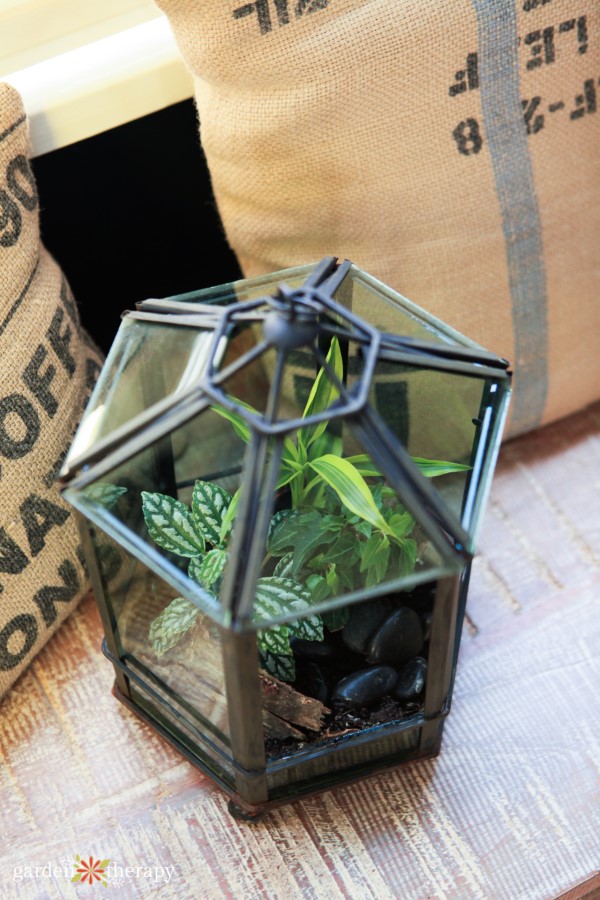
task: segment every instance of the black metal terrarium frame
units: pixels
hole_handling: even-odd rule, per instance
[[[494,420],[504,413],[510,377],[507,361],[477,348],[383,333],[332,299],[350,272],[352,263],[329,257],[316,266],[298,289],[281,284],[274,295],[227,306],[172,300],[146,300],[124,316],[138,320],[214,331],[206,366],[195,385],[167,396],[108,434],[81,455],[69,457],[62,474],[62,490],[78,511],[85,552],[106,634],[104,648],[116,671],[115,693],[230,794],[235,802],[234,809],[255,816],[273,803],[407,759],[434,755],[439,749],[444,718],[449,709],[473,549],[473,493],[466,489],[460,522],[433,485],[420,474],[407,451],[368,400],[376,364],[381,361],[503,383],[505,390],[484,394],[477,420],[469,478],[478,480],[484,463],[483,450]],[[262,723],[256,632],[252,609],[271,516],[284,439],[296,430],[342,419],[407,508],[422,525],[447,569],[436,583],[423,710],[410,720],[348,736],[343,742],[345,766],[278,789],[270,788],[266,773],[298,764],[298,757],[267,762]],[[95,517],[79,499],[84,489],[216,404],[241,417],[252,432],[244,462],[244,484],[233,530],[230,559],[220,594],[223,662],[235,788],[176,725],[183,715],[129,664],[117,637],[115,618],[106,600],[92,539],[95,525],[104,526],[101,511]],[[339,397],[328,409],[307,418],[279,419],[283,375],[289,353],[302,346],[337,389]],[[275,361],[264,413],[249,410],[230,397],[224,386],[232,376],[268,351],[275,351]],[[359,346],[363,370],[350,389],[327,362],[326,349],[334,336],[344,346]],[[262,326],[262,338],[239,358],[222,367],[222,348],[232,330],[247,322]],[[389,754],[370,754],[369,745],[405,732],[408,727],[417,729],[418,741],[401,753],[402,742],[389,741]],[[136,701],[132,686],[150,695],[157,715],[150,715]],[[302,761],[326,752],[321,746],[304,750]],[[352,603],[366,599],[373,592],[363,588],[351,596]],[[169,716],[161,719],[160,709],[168,710]]]

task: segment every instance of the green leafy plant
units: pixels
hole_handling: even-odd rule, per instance
[[[189,559],[188,576],[216,597],[218,593],[229,554],[228,546],[237,500],[217,484],[198,480],[194,486],[190,508],[169,496],[158,493],[142,492],[142,506],[145,520],[151,537],[163,549]],[[292,635],[309,640],[323,640],[323,623],[319,616],[307,614],[312,603],[310,590],[290,577],[274,573],[257,580],[253,619],[257,625],[270,622],[273,617],[285,614],[304,614],[302,618],[286,625],[273,625],[258,630],[258,642],[264,666],[275,676],[288,681],[294,681],[295,670],[290,641]],[[152,623],[149,635],[154,651],[160,656],[176,644],[195,622],[200,611],[193,602],[179,596]]]
[[[366,454],[343,457],[342,439],[328,420],[300,427],[294,439],[286,436],[276,492],[287,497],[289,507],[276,512],[271,520],[262,571],[270,573],[257,580],[254,616],[258,629],[258,643],[264,668],[286,682],[296,678],[290,637],[323,640],[323,624],[333,631],[344,626],[349,615],[345,607],[319,615],[309,613],[311,607],[331,597],[411,574],[416,564],[418,546],[414,536],[415,522]],[[164,549],[189,559],[188,576],[216,596],[229,554],[228,544],[240,491],[233,497],[219,485],[197,480],[190,507],[164,494],[143,492],[143,513],[152,539]],[[151,625],[150,638],[158,655],[173,647],[194,622],[200,610],[190,601],[177,597]],[[328,409],[339,397],[338,389],[323,368],[317,375],[303,413],[303,420]],[[459,463],[412,458],[427,478],[468,469]],[[239,438],[248,443],[252,434],[248,425],[237,413],[217,405],[213,409],[229,421]],[[343,363],[338,340],[333,338],[326,361],[341,383],[343,379]],[[293,613],[304,617],[282,625],[267,625],[273,618]]]

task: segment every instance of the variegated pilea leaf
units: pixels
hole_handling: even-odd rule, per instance
[[[295,678],[295,662],[289,640],[290,635],[286,625],[277,625],[257,632],[257,638],[262,666],[273,676],[285,682],[293,682]]]
[[[306,618],[296,620],[287,624],[290,634],[301,639],[311,641],[324,641],[323,622],[319,615],[313,615]]]
[[[232,500],[231,495],[219,485],[198,480],[195,484],[192,497],[191,508],[195,525],[208,543],[218,546],[220,542],[220,534],[226,512]]]
[[[258,624],[263,622],[267,623],[280,616],[295,612],[299,613],[304,610],[310,608],[311,602],[311,595],[309,590],[294,580],[281,577],[271,576],[258,579],[256,587],[254,615],[254,621]]]
[[[174,599],[152,623],[149,632],[149,637],[154,650],[160,656],[177,643],[193,624],[200,612],[197,606],[188,599],[179,597]]]
[[[292,551],[283,556],[278,562],[273,571],[273,577],[290,578],[294,565],[294,555]]]
[[[201,555],[196,557],[191,558],[188,566],[188,577],[200,584],[204,586],[201,580],[201,576],[202,562],[205,557]]]
[[[192,515],[187,507],[179,501],[164,494],[156,493],[142,492],[143,512],[147,527],[151,536],[158,545],[167,550],[185,557],[193,557],[198,556],[204,552],[205,546],[204,538],[195,525]]]
[[[265,669],[280,680],[291,682],[295,679],[295,667],[292,649],[288,640],[292,634],[307,640],[323,640],[323,627],[321,618],[315,615],[288,623],[275,625],[258,631],[258,642]],[[275,618],[291,612],[299,612],[310,608],[311,595],[309,590],[290,578],[272,576],[258,579],[255,596],[254,619],[256,623],[267,623]]]
[[[261,653],[261,665],[269,674],[278,679],[287,683],[294,683],[296,676],[295,660],[293,656],[281,655],[275,655],[267,651]]]
[[[289,509],[285,509],[277,512],[272,516],[269,527],[267,544],[270,552],[272,552],[272,543],[273,539],[279,530],[290,516],[294,514],[294,510]]]
[[[269,652],[276,655],[292,656],[292,651],[289,641],[289,633],[287,625],[273,625],[269,628],[258,631],[258,641],[261,651]]]
[[[219,578],[223,572],[227,561],[228,555],[226,550],[219,548],[215,548],[204,556],[198,570],[196,579],[201,584],[207,588],[211,588]]]
[[[84,493],[87,498],[107,509],[115,505],[121,495],[127,492],[127,488],[109,483],[97,482],[84,489]]]

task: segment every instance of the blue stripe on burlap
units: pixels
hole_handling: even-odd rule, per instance
[[[523,432],[539,424],[544,409],[547,392],[547,309],[546,280],[540,219],[521,101],[518,54],[517,17],[514,0],[470,0],[477,14],[479,53],[479,77],[485,138],[491,157],[497,196],[501,212],[510,286],[516,358],[512,361],[515,372],[511,424],[511,434]]]

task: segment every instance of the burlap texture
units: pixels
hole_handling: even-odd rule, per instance
[[[428,3],[416,0],[261,0],[245,4],[238,0],[159,0],[194,78],[201,137],[226,235],[248,277],[333,254],[348,258],[480,344],[510,359],[516,372],[509,434],[513,435],[562,416],[600,397],[600,199],[600,5],[594,0],[438,0]]]
[[[70,508],[58,495],[55,479],[102,362],[98,352],[81,328],[76,306],[62,271],[40,242],[37,191],[28,159],[28,127],[20,95],[8,84],[0,84],[0,497],[0,693],[1,697],[87,591],[87,579],[82,564],[77,531]]]

